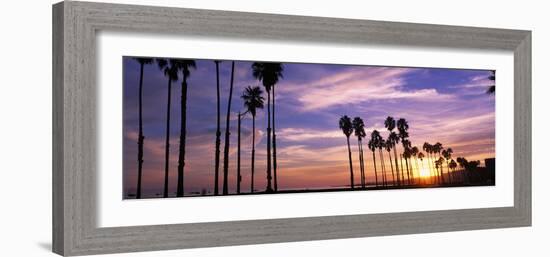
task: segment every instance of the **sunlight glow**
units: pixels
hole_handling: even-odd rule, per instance
[[[423,168],[421,169],[420,170],[420,176],[423,177],[430,177],[430,171],[427,169]]]

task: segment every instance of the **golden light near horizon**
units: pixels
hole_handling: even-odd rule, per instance
[[[424,168],[423,168],[421,169],[420,170],[420,176],[426,178],[426,177],[430,177],[430,171],[428,169]]]

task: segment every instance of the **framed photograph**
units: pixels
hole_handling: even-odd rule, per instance
[[[531,31],[264,14],[67,1],[53,5],[53,251],[63,256],[375,236],[527,226],[531,226]]]

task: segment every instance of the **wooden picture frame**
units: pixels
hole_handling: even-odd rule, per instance
[[[53,5],[53,251],[64,256],[220,246],[391,235],[526,226],[531,226],[531,31],[434,25],[265,14],[159,7],[66,1]],[[128,32],[166,32],[179,34],[250,38],[269,40],[293,40],[307,42],[342,42],[359,45],[372,44],[512,51],[514,55],[514,206],[509,207],[333,216],[180,224],[101,228],[96,225],[96,102],[96,49],[95,36],[100,29]]]

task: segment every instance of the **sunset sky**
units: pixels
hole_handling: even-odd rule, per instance
[[[388,133],[383,124],[386,117],[405,118],[409,123],[411,144],[421,149],[424,142],[434,143],[441,142],[445,148],[450,147],[454,150],[453,158],[465,157],[469,160],[481,160],[495,156],[495,97],[484,92],[493,82],[487,79],[491,71],[423,68],[410,68],[316,64],[284,63],[284,77],[276,86],[276,122],[279,189],[327,188],[349,184],[349,169],[346,140],[338,125],[340,116],[361,117],[365,121],[367,136],[366,143],[373,129],[379,130],[385,139]],[[216,82],[215,63],[210,60],[198,60],[196,70],[192,70],[188,83],[187,126],[187,145],[185,175],[185,192],[212,191],[214,179],[214,159],[216,120]],[[167,79],[154,63],[145,66],[143,93],[144,151],[143,182],[143,196],[152,196],[162,192],[164,173],[164,150],[167,92]],[[125,194],[135,192],[137,171],[138,104],[139,64],[131,58],[123,57],[123,116],[123,177]],[[245,110],[240,96],[246,86],[262,85],[252,77],[251,62],[237,61],[235,65],[235,78],[232,107],[229,191],[234,192],[236,185],[237,112]],[[180,120],[181,79],[172,84],[170,179],[170,193],[175,192],[176,186]],[[255,189],[266,189],[266,109],[259,111],[256,118],[256,150]],[[241,155],[242,191],[250,191],[250,159],[252,127],[251,117],[247,115],[242,124],[242,150]],[[221,110],[222,116],[222,161],[223,157],[224,129],[231,68],[231,60],[220,63]],[[365,163],[368,181],[375,179],[371,153],[365,145]],[[359,175],[356,137],[351,137],[356,183]]]

